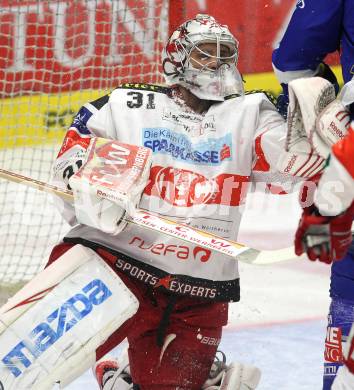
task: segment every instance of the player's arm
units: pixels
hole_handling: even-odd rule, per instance
[[[69,184],[70,177],[80,169],[86,159],[86,154],[91,138],[100,136],[106,138],[106,133],[104,129],[105,123],[105,119],[99,126],[99,121],[95,119],[98,115],[102,118],[108,117],[108,106],[109,94],[98,99],[81,107],[75,117],[64,138],[63,142],[53,166],[53,175],[52,180],[57,186],[61,186],[70,189]]]
[[[75,116],[71,125],[67,131],[58,154],[53,164],[50,182],[57,187],[71,190],[69,184],[69,180],[82,166],[86,159],[88,147],[91,139],[96,136],[95,128],[91,127],[90,123],[95,115],[101,111],[106,111],[109,98],[110,96],[106,95],[90,103],[83,105]],[[54,202],[55,206],[64,219],[71,225],[78,224],[73,206],[69,203],[54,195]]]
[[[296,7],[278,47],[273,52],[272,58],[277,77],[281,83],[287,83],[295,78],[304,77],[311,77],[319,74],[319,66],[327,54],[339,50],[339,46],[343,13],[343,0],[306,0],[303,5],[300,1]]]
[[[339,46],[343,13],[343,1],[339,0],[305,0],[307,1],[298,3],[278,48],[274,50],[272,57],[273,67],[276,75],[283,88],[283,93],[278,100],[278,107],[282,114],[286,114],[288,99],[288,83],[292,80],[302,77],[308,77],[319,76],[325,78],[333,84],[338,92],[338,84],[335,75],[328,66],[323,61],[327,54],[331,53],[339,49]]]
[[[321,214],[326,215],[334,216],[342,213],[349,208],[354,196],[354,163],[353,159],[354,153],[354,135],[353,124],[349,129],[349,130],[347,135],[333,146],[331,155],[328,162],[328,166],[325,170],[319,182],[315,197],[315,203]]]
[[[296,233],[295,242],[295,251],[299,255],[305,252],[311,260],[318,260],[328,263],[342,258],[346,253],[352,241],[352,235],[351,228],[354,215],[354,167],[352,158],[354,150],[354,132],[351,127],[345,138],[334,145],[332,151],[328,166],[319,181],[318,188],[315,195],[315,203],[305,208]]]

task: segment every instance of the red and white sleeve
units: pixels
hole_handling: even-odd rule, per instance
[[[354,135],[353,124],[352,124],[346,136],[332,147],[332,151],[328,166],[326,168],[319,182],[318,188],[315,199],[315,203],[322,215],[338,215],[348,208],[353,201],[354,195]]]

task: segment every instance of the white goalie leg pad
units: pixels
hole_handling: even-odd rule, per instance
[[[95,350],[118,328],[137,311],[139,305],[137,299],[108,265],[93,251],[77,244],[51,265],[39,274],[3,306],[0,310],[0,382],[6,390],[29,389],[43,390],[52,388],[55,383],[65,386],[95,363]]]
[[[99,361],[95,365],[93,369],[94,375],[95,375],[101,390],[131,390],[133,387],[132,378],[131,378],[129,361],[128,352],[127,348],[122,351],[122,353],[119,358],[108,357],[104,357]]]
[[[335,380],[334,381],[331,388],[333,390],[350,390],[354,389],[354,374],[351,373],[345,365],[338,369]]]
[[[236,362],[232,362],[231,364],[226,366],[219,374],[217,377],[208,379],[203,386],[201,390],[252,390],[256,389],[260,381],[261,375],[260,369],[254,366],[244,364]]]

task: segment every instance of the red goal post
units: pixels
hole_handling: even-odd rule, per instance
[[[160,53],[169,33],[185,19],[185,0],[65,0],[0,0],[0,167],[47,182],[50,176],[51,165],[67,128],[70,124],[73,116],[81,105],[104,94],[123,82],[136,82],[163,83],[160,66]],[[43,266],[52,247],[57,243],[68,228],[52,205],[51,197],[35,190],[0,180],[0,291],[26,281],[33,277]]]

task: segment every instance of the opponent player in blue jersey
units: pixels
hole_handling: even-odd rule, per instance
[[[338,92],[338,84],[335,76],[324,60],[328,53],[339,51],[344,82],[348,83],[354,75],[354,0],[299,0],[285,33],[278,47],[273,53],[273,65],[276,75],[282,86],[283,93],[278,100],[278,108],[285,116],[288,102],[288,83],[296,78],[318,76],[324,77],[334,84]],[[354,244],[352,243],[348,252],[342,260],[333,263],[332,268],[330,294],[331,298],[324,358],[324,369],[323,390],[330,389],[338,369],[342,364],[342,342],[346,340],[351,326],[354,320]],[[354,118],[354,107],[352,103],[350,107],[352,121]]]

